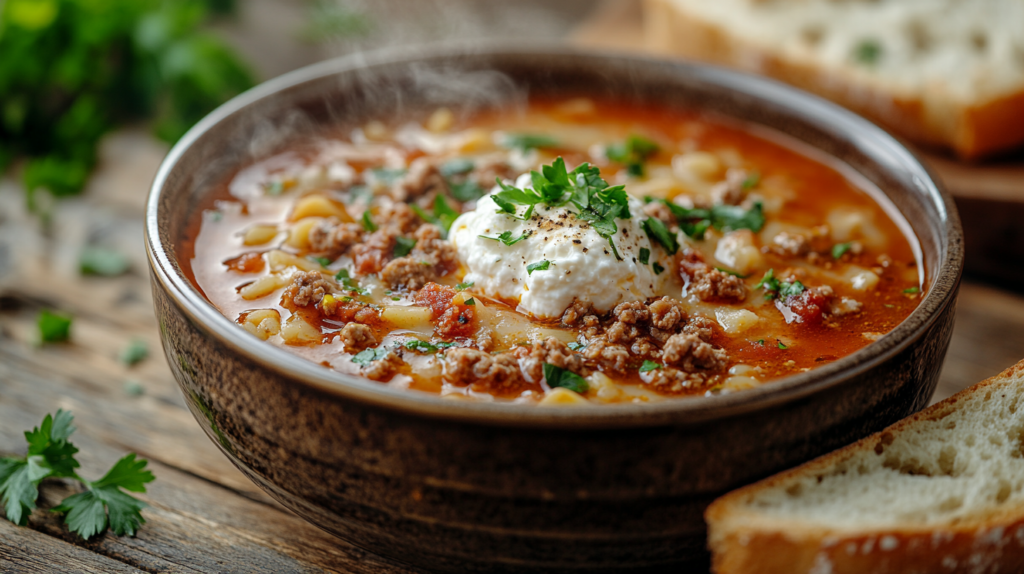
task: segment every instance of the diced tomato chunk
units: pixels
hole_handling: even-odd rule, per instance
[[[776,306],[783,315],[787,323],[817,324],[821,322],[823,314],[828,306],[828,298],[814,289],[807,289],[797,296],[790,296],[783,300],[776,300]]]
[[[265,266],[265,261],[262,253],[256,252],[250,252],[226,261],[223,263],[231,270],[243,273],[254,273],[262,271]]]
[[[467,337],[472,335],[475,330],[475,311],[473,306],[452,302],[456,295],[455,289],[431,282],[426,284],[416,295],[415,300],[416,304],[421,306],[430,307],[435,324],[435,331],[441,337],[449,340],[458,337]]]
[[[433,318],[436,319],[442,315],[451,305],[451,303],[456,294],[456,290],[452,287],[440,285],[433,282],[429,282],[420,290],[416,293],[415,300],[417,305],[431,308],[433,312]]]

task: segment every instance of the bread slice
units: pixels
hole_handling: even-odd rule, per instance
[[[952,149],[962,158],[972,159],[1011,149],[1024,143],[1024,3],[1019,0],[679,0],[645,0],[645,32],[649,48],[659,52],[679,55],[771,76],[836,101],[918,143]]]
[[[1024,573],[1024,360],[1008,370],[854,444],[719,498],[706,511],[714,569],[717,574],[976,573]]]

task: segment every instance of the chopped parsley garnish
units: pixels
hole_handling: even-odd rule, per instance
[[[380,360],[386,357],[389,352],[386,348],[367,348],[352,357],[351,362],[364,366],[365,366],[374,361]]]
[[[373,232],[378,230],[378,226],[371,220],[370,215],[370,210],[365,210],[361,219],[361,224],[364,229],[368,232]]]
[[[710,227],[726,232],[742,229],[749,229],[757,233],[763,228],[765,221],[762,203],[756,202],[751,209],[747,210],[739,206],[727,205],[716,205],[709,209],[698,208],[690,209],[660,198],[648,198],[649,201],[658,201],[668,206],[679,223],[681,230],[688,236],[698,240],[702,240],[706,230]]]
[[[586,348],[586,345],[578,343],[579,342],[571,342],[567,344],[568,348],[574,351],[580,351]]]
[[[539,271],[548,270],[550,266],[550,261],[546,260],[542,260],[527,265],[528,275],[532,275],[533,271]]]
[[[906,289],[905,290],[904,288],[903,293],[908,294],[916,294],[920,292],[920,289],[917,287],[911,287]]]
[[[469,306],[475,306],[476,304],[475,299],[473,298],[468,298],[464,303],[464,305]]]
[[[848,242],[844,243],[840,243],[834,245],[831,252],[834,259],[838,260],[852,248],[852,242]]]
[[[854,47],[853,54],[854,60],[860,63],[868,65],[874,65],[880,60],[883,51],[880,43],[874,39],[863,39]]]
[[[264,188],[267,193],[273,196],[281,195],[284,189],[283,183],[279,181],[276,181],[265,184]]]
[[[749,278],[749,275],[745,275],[738,272],[726,268],[720,267],[715,267],[715,269],[721,272],[743,279]]]
[[[119,358],[121,362],[128,366],[132,366],[148,358],[149,350],[147,343],[141,339],[135,338],[121,351]]]
[[[794,280],[790,282],[784,282],[775,277],[773,269],[769,269],[758,283],[753,287],[756,289],[764,288],[765,292],[765,298],[770,300],[779,297],[785,298],[792,296],[798,296],[805,291],[806,287],[798,280]]]
[[[455,199],[463,203],[478,199],[485,194],[485,190],[480,187],[476,182],[469,180],[461,182],[456,182],[449,180],[447,182],[452,195]]]
[[[660,275],[665,269],[660,263],[656,262],[652,265],[652,268],[656,275]]]
[[[754,171],[749,174],[745,180],[741,183],[741,189],[745,191],[749,190],[755,187],[760,183],[761,177],[760,172]]]
[[[436,353],[437,351],[455,346],[455,343],[449,342],[443,342],[435,344],[429,342],[418,340],[411,340],[404,343],[404,347],[408,349],[423,353]]]
[[[418,240],[401,236],[396,237],[396,244],[393,251],[393,256],[396,258],[407,256],[412,251]]]
[[[782,350],[784,350],[788,349],[788,346],[781,342],[781,340],[778,340],[778,348]]]
[[[644,176],[644,164],[649,157],[657,153],[660,148],[656,142],[638,135],[632,135],[625,142],[608,145],[605,151],[606,156],[609,160],[625,164],[627,169],[627,173],[634,176]]]
[[[649,218],[642,223],[643,228],[652,242],[660,244],[669,254],[673,255],[678,252],[679,247],[677,239],[659,219],[653,218]]]
[[[500,242],[507,246],[513,245],[525,239],[531,235],[530,231],[526,231],[516,238],[512,238],[512,231],[506,231],[501,233],[498,237],[492,237],[484,235],[480,235],[479,237]]]
[[[349,271],[346,269],[340,269],[335,276],[335,279],[348,291],[353,292],[362,296],[366,296],[370,293],[365,289],[360,287],[357,281],[350,277]],[[347,299],[351,302],[351,297]]]
[[[332,259],[325,257],[321,257],[309,256],[308,258],[313,261],[318,263],[322,267],[326,268],[332,263]]]
[[[460,175],[465,174],[473,170],[475,166],[475,164],[473,160],[466,158],[456,158],[446,162],[439,167],[440,174],[446,177],[450,177],[454,175]]]
[[[632,217],[628,207],[628,197],[623,186],[610,186],[600,176],[600,169],[585,162],[568,173],[563,158],[559,157],[550,165],[542,166],[541,172],[532,171],[532,187],[522,189],[506,184],[497,178],[501,191],[491,196],[501,209],[498,213],[516,214],[515,204],[530,206],[526,213],[531,215],[533,206],[540,204],[556,207],[571,204],[577,209],[576,217],[590,224],[598,234],[607,239],[617,259],[622,260],[611,238],[618,230],[615,218],[628,219]]]
[[[754,342],[754,343],[759,345],[763,347],[765,346],[765,341],[764,339],[760,339]]]
[[[640,373],[643,373],[663,368],[662,364],[649,360],[645,360],[639,370]]]
[[[374,180],[387,184],[393,183],[406,174],[408,171],[404,168],[391,168],[380,167],[369,170]]]
[[[47,343],[52,342],[63,342],[69,339],[72,318],[68,315],[54,312],[44,309],[39,314],[37,321],[41,342]]]
[[[435,198],[433,209],[433,213],[428,213],[416,204],[409,204],[409,206],[420,218],[429,223],[437,225],[442,230],[442,236],[446,238],[451,226],[454,221],[460,214],[446,202],[443,196],[439,194]]]
[[[589,390],[589,386],[586,380],[579,375],[571,371],[556,366],[549,363],[543,363],[543,373],[549,387],[554,388],[561,387],[581,394],[585,393]]]
[[[649,264],[650,250],[646,248],[640,248],[639,255],[638,259],[641,264],[645,265]]]
[[[40,426],[24,433],[29,446],[26,457],[0,457],[0,495],[8,520],[24,527],[39,495],[38,488],[42,480],[49,477],[75,479],[86,489],[65,499],[52,511],[66,514],[65,523],[69,529],[86,540],[110,528],[117,534],[134,536],[144,521],[140,513],[147,505],[124,491],[146,492],[145,484],[154,480],[153,473],[145,469],[147,461],[130,454],[118,460],[104,476],[96,481],[88,481],[79,476],[75,469],[81,466],[74,457],[79,451],[68,439],[76,429],[72,425],[73,417],[70,412],[59,410],[52,416],[47,414]]]
[[[463,291],[465,290],[473,287],[475,283],[473,282],[464,282],[456,285],[456,290],[459,291]]]
[[[127,257],[118,251],[97,247],[87,247],[80,254],[79,261],[80,273],[84,275],[95,275],[107,277],[119,276],[130,269],[130,263]]]
[[[519,134],[510,133],[504,135],[500,141],[500,145],[507,148],[518,149],[525,151],[537,148],[556,148],[560,145],[557,139],[547,135],[539,134],[527,134],[523,133]]]

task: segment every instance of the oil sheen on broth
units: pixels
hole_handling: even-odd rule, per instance
[[[916,244],[893,208],[882,208],[883,196],[836,162],[764,129],[657,107],[579,98],[532,101],[526,108],[490,111],[463,118],[444,108],[392,125],[374,121],[329,138],[304,143],[241,169],[212,195],[191,228],[182,253],[195,284],[221,312],[258,338],[338,371],[454,399],[550,405],[660,401],[672,397],[734,392],[831,362],[871,343],[898,325],[918,305],[923,274]]]

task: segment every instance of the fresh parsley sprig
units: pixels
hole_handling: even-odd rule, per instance
[[[103,477],[96,481],[88,481],[79,476],[75,470],[80,466],[73,456],[80,451],[68,439],[75,430],[73,416],[69,411],[58,410],[54,416],[47,414],[40,426],[24,433],[29,448],[25,457],[0,457],[0,496],[7,519],[24,527],[39,497],[38,486],[47,477],[76,479],[85,487],[84,491],[66,498],[52,511],[66,514],[65,521],[70,530],[86,540],[110,528],[118,535],[134,536],[144,521],[141,512],[148,505],[125,492],[146,492],[145,485],[156,478],[146,469],[147,461],[131,453],[120,459]]]
[[[445,200],[443,196],[439,194],[435,198],[432,213],[428,213],[416,204],[409,204],[410,208],[422,219],[427,222],[435,224],[441,229],[442,237],[446,238],[452,224],[458,217],[460,213],[449,205]]]
[[[638,176],[644,176],[644,162],[660,150],[660,146],[655,142],[642,136],[632,135],[624,142],[608,145],[605,150],[605,155],[609,160],[625,164],[629,175]]]
[[[549,363],[543,363],[543,373],[548,386],[552,388],[562,387],[580,394],[584,394],[589,390],[589,386],[586,380],[581,376],[567,369],[561,368]]]
[[[765,291],[765,299],[771,300],[777,298],[786,298],[792,296],[798,296],[804,292],[807,288],[798,280],[794,280],[787,282],[779,280],[774,274],[774,269],[769,269],[754,288],[759,289],[763,288]]]
[[[647,201],[656,201],[668,206],[678,222],[682,231],[688,236],[697,240],[703,240],[706,230],[711,226],[723,233],[746,228],[758,233],[763,227],[765,222],[762,203],[757,202],[748,210],[739,206],[727,205],[715,205],[709,209],[699,208],[689,209],[661,198],[646,198]]]
[[[500,208],[499,213],[516,214],[515,205],[529,206],[526,213],[531,214],[535,205],[544,204],[550,207],[558,207],[570,204],[576,208],[576,217],[590,224],[598,234],[607,239],[617,259],[622,260],[611,237],[619,230],[614,219],[631,219],[625,186],[610,186],[600,175],[600,170],[586,162],[571,171],[567,171],[563,158],[559,157],[550,165],[542,166],[541,172],[531,171],[532,187],[518,188],[504,183],[498,177],[497,181],[502,190],[491,197]]]
[[[511,230],[500,233],[497,237],[493,237],[485,235],[478,235],[481,238],[500,242],[507,246],[513,245],[528,238],[531,234],[529,231],[524,232],[518,237],[513,238]]]

